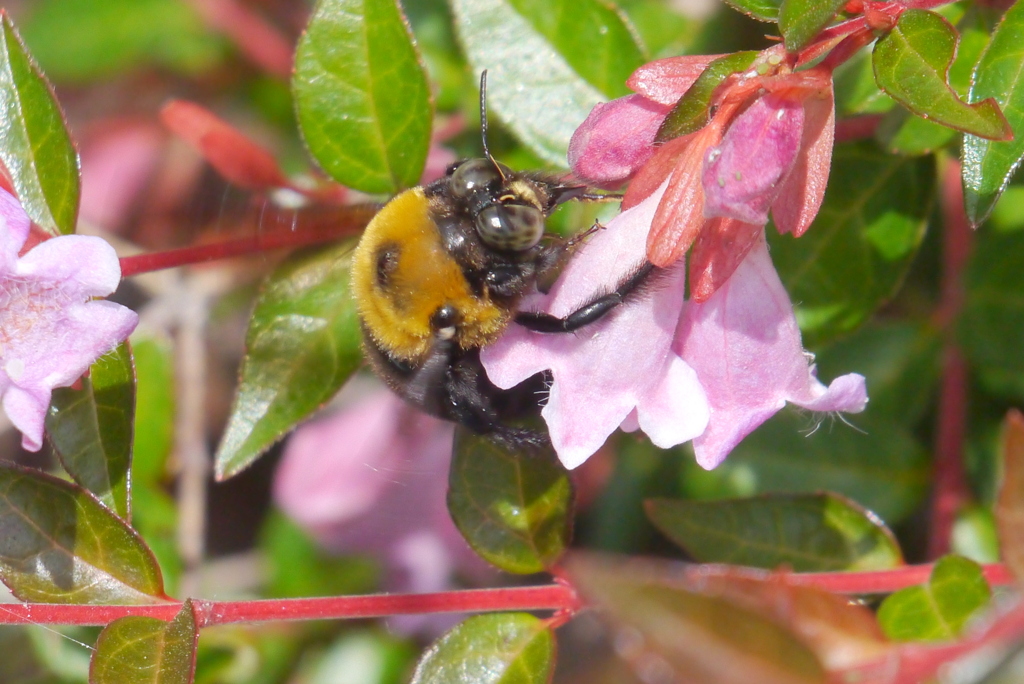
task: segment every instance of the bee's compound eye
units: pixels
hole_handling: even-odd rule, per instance
[[[458,166],[452,174],[450,182],[451,191],[456,196],[462,198],[466,197],[474,191],[499,181],[501,177],[493,163],[487,159],[474,159],[465,162]]]
[[[479,212],[476,221],[477,231],[484,243],[492,248],[511,251],[525,251],[536,245],[544,234],[545,226],[544,214],[535,207],[523,205],[492,205]]]

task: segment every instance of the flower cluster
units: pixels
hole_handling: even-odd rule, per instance
[[[18,256],[29,236],[30,222],[18,200],[0,188],[0,395],[5,413],[23,436],[23,448],[36,452],[42,445],[45,418],[53,388],[71,385],[101,356],[115,348],[135,329],[138,318],[135,312],[112,302],[92,299],[113,293],[120,280],[120,266],[113,248],[99,237],[71,235],[52,238],[37,245],[23,256]]]
[[[594,282],[620,283],[646,259],[660,267],[651,286],[600,321],[573,336],[542,335],[515,327],[480,355],[490,378],[500,387],[509,389],[539,371],[550,370],[553,380],[543,413],[555,448],[566,467],[576,467],[594,453],[614,429],[643,430],[657,446],[667,448],[692,439],[699,464],[708,469],[717,466],[738,442],[788,402],[816,411],[861,411],[867,400],[863,376],[843,375],[827,387],[818,381],[802,343],[790,301],[771,263],[763,232],[770,213],[779,229],[799,237],[809,226],[822,202],[832,152],[834,112],[830,75],[823,67],[796,72],[780,47],[754,56],[750,68],[724,77],[712,95],[705,125],[657,146],[672,107],[681,108],[687,92],[718,58],[714,56],[671,58],[641,67],[628,83],[638,93],[596,108],[573,137],[569,160],[577,176],[605,188],[631,181],[619,216],[576,253],[551,293],[524,301],[524,307],[564,316],[593,294]],[[689,250],[690,300],[684,300],[687,272],[682,256]]]

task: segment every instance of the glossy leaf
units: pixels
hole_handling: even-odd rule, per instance
[[[779,12],[778,20],[780,33],[782,34],[787,51],[795,52],[805,47],[817,36],[819,32],[829,24],[843,6],[847,0],[783,0]]]
[[[257,301],[246,337],[246,353],[242,366],[240,384],[230,418],[215,459],[217,477],[223,479],[232,476],[247,466],[295,425],[329,400],[359,366],[361,359],[359,321],[349,288],[351,243],[341,243],[320,250],[304,252],[287,260],[270,276]]]
[[[946,556],[936,563],[927,584],[903,589],[887,597],[879,607],[878,618],[883,630],[889,638],[899,641],[919,641],[948,640],[959,636],[968,620],[990,602],[991,592],[978,563],[959,556]]]
[[[1019,582],[1024,580],[1024,416],[1018,410],[1012,410],[1007,414],[1003,429],[1002,452],[1002,479],[995,508],[995,516],[1000,544],[1000,555]]]
[[[881,152],[873,144],[836,146],[828,191],[817,217],[807,233],[798,239],[768,231],[772,259],[793,301],[806,345],[811,346],[856,328],[895,293],[916,254],[922,240],[935,189],[935,169],[931,160],[898,157]]]
[[[879,520],[851,501],[834,494],[767,494],[751,498],[711,501],[653,499],[646,502],[646,511],[652,522],[667,536],[700,562],[725,563],[771,569],[787,566],[797,572],[820,571],[862,571],[888,569],[902,564],[902,555],[893,535]]]
[[[176,0],[34,0],[30,12],[22,25],[22,33],[45,72],[57,83],[72,82],[76,85],[105,78],[112,78],[122,73],[155,67],[189,75],[203,73],[228,54],[227,42],[206,25],[194,5]]]
[[[0,157],[9,172],[16,193],[31,220],[53,235],[73,233],[76,225],[80,190],[79,160],[52,88],[29,54],[6,13],[0,12],[2,31],[0,38]]]
[[[615,5],[597,0],[508,0],[509,4],[547,41],[575,72],[592,86],[610,98],[626,95],[630,92],[625,83],[631,73],[645,61],[645,57],[623,13]]]
[[[664,142],[696,131],[703,127],[708,121],[712,95],[727,77],[749,67],[758,55],[757,51],[744,51],[721,57],[711,62],[668,114],[659,129],[655,138],[656,142]]]
[[[293,86],[299,125],[307,147],[323,169],[338,182],[367,193],[392,193],[417,184],[424,168],[430,140],[432,111],[426,75],[405,20],[395,0],[320,0],[297,48]]]
[[[555,636],[542,620],[525,613],[500,613],[471,617],[445,634],[423,654],[410,684],[545,684],[551,680],[555,661]]]
[[[506,0],[452,0],[451,5],[458,37],[475,74],[485,69],[488,73],[488,107],[520,140],[544,161],[565,168],[569,141],[574,131],[584,121],[593,106],[609,98],[575,71],[568,60],[558,49]]]
[[[871,609],[842,595],[811,587],[789,583],[787,574],[754,573],[744,568],[697,566],[687,578],[702,591],[720,596],[772,619],[791,630],[814,652],[827,669],[833,670],[877,662],[891,652],[891,644],[885,638]]]
[[[929,486],[929,454],[901,427],[883,417],[870,418],[860,415],[851,418],[855,428],[839,424],[818,426],[808,416],[784,410],[768,421],[745,439],[719,468],[709,472],[690,462],[682,477],[683,487],[688,496],[702,499],[746,496],[771,492],[812,493],[824,490],[841,493],[874,512],[889,524],[895,524],[908,516],[920,506]]]
[[[760,21],[771,22],[778,21],[782,0],[725,0],[729,5],[738,11]]]
[[[722,596],[653,575],[641,561],[627,562],[573,554],[566,564],[567,575],[587,603],[598,608],[609,621],[632,635],[637,646],[648,658],[658,657],[666,662],[661,671],[687,673],[686,681],[722,684],[749,684],[753,682],[784,684],[825,682],[825,673],[819,659],[797,636],[774,620]]]
[[[542,571],[557,561],[569,542],[573,493],[568,474],[551,449],[526,454],[509,452],[488,438],[457,427],[453,458],[449,479],[448,507],[454,522],[473,549],[487,561],[509,572],[525,574]]]
[[[91,662],[89,677],[90,684],[190,684],[194,678],[199,631],[191,600],[186,600],[177,616],[170,622],[148,617],[134,616],[121,618],[111,623],[100,633]]]
[[[1024,4],[1016,2],[1007,10],[992,36],[991,40],[974,71],[970,96],[972,103],[992,98],[998,103],[1015,133],[1015,138],[1010,141],[993,141],[972,135],[965,136],[962,160],[962,169],[966,208],[971,221],[977,224],[987,217],[1024,157]]]
[[[873,54],[874,73],[879,86],[895,99],[915,113],[954,129],[997,140],[1006,140],[1012,133],[996,102],[991,98],[971,104],[962,101],[948,83],[948,72],[957,48],[958,36],[954,28],[941,16],[926,10],[909,9],[902,14],[893,30],[877,41]]]
[[[86,491],[70,483],[31,470],[0,463],[0,578],[20,600],[55,603],[140,604],[156,602],[164,597],[160,570],[148,548],[131,528]]]
[[[54,390],[46,422],[46,429],[50,442],[65,469],[77,483],[89,490],[120,517],[130,521],[130,479],[135,411],[135,373],[131,349],[123,342],[116,350],[99,358],[91,367],[89,375],[80,380],[80,388],[59,388]]]

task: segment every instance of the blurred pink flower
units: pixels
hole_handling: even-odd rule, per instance
[[[369,554],[379,559],[387,569],[386,588],[396,591],[429,592],[448,589],[457,573],[479,575],[488,566],[471,551],[450,519],[446,504],[449,461],[452,449],[453,426],[416,411],[389,392],[380,390],[341,412],[300,426],[288,441],[274,481],[273,494],[277,505],[324,546],[335,553]]]
[[[29,234],[29,220],[15,197],[0,189],[0,395],[5,413],[23,436],[24,449],[35,451],[41,447],[46,413],[53,388],[70,385],[84,373],[96,359],[115,348],[135,329],[138,318],[135,312],[112,302],[91,300],[115,291],[120,280],[120,266],[113,248],[101,238],[73,235],[51,238],[37,245],[23,256],[18,256]]]
[[[752,241],[751,250],[729,279],[703,304],[683,299],[685,272],[683,261],[655,274],[651,286],[593,324],[572,335],[544,335],[514,325],[498,342],[482,349],[481,358],[492,382],[507,389],[540,371],[551,370],[553,380],[548,401],[542,411],[555,449],[566,468],[575,468],[593,454],[616,428],[643,430],[656,446],[667,448],[692,439],[699,464],[709,469],[718,465],[744,436],[789,402],[815,411],[862,411],[867,401],[863,376],[843,375],[827,387],[819,382],[802,346],[791,304],[770,261],[762,230]],[[615,283],[643,261],[646,237],[666,185],[617,217],[580,249],[548,295],[533,295],[522,307],[562,316],[593,295],[595,283]]]

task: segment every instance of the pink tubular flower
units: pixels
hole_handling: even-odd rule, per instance
[[[709,469],[718,465],[744,436],[789,402],[816,411],[862,411],[867,401],[863,376],[852,374],[839,377],[827,387],[818,381],[802,345],[790,302],[772,266],[760,227],[741,262],[705,302],[683,301],[684,264],[680,262],[656,274],[650,287],[575,335],[542,335],[514,325],[497,343],[484,348],[480,356],[492,382],[508,389],[541,370],[550,370],[553,378],[549,399],[542,411],[555,449],[566,467],[575,468],[593,453],[616,428],[643,430],[658,447],[669,447],[693,439],[698,464]],[[658,191],[615,218],[576,254],[549,295],[531,297],[522,307],[563,315],[594,293],[594,283],[619,282],[644,259],[645,238],[667,187],[667,182]]]
[[[0,188],[0,395],[5,413],[23,435],[22,446],[33,452],[41,447],[46,413],[53,388],[71,385],[102,355],[112,350],[134,330],[138,319],[135,312],[112,302],[90,300],[113,293],[120,280],[120,266],[114,250],[101,238],[75,235],[56,237],[41,243],[19,258],[19,253],[29,234],[29,220],[17,200]]]
[[[627,83],[639,93],[595,108],[573,138],[569,162],[577,176],[598,185],[613,185],[632,178],[622,207],[629,208],[644,200],[669,179],[648,235],[647,258],[658,267],[668,267],[691,249],[690,288],[696,301],[706,301],[741,263],[771,213],[779,231],[799,236],[806,231],[821,205],[828,177],[834,134],[834,105],[830,70],[821,66],[794,72],[791,58],[779,47],[762,52],[747,71],[727,77],[712,96],[709,119],[703,128],[656,146],[651,130],[656,132],[662,123],[655,113],[667,109],[684,95],[715,56],[669,58],[642,66]],[[612,134],[594,135],[595,130],[643,131],[619,143]]]
[[[274,498],[279,507],[329,550],[340,553],[366,553],[377,557],[388,569],[386,588],[397,591],[430,592],[448,588],[456,572],[479,574],[487,566],[473,554],[450,519],[445,503],[453,432],[451,426],[412,409],[389,392],[381,390],[340,413],[302,425],[288,441],[274,481]]]

